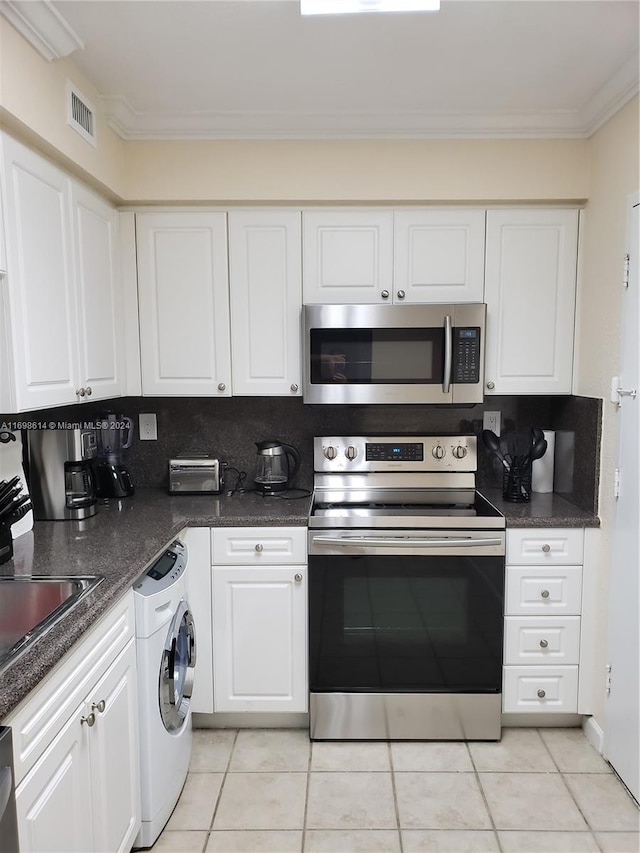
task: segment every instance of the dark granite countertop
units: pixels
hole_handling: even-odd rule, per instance
[[[480,488],[481,493],[505,516],[507,528],[524,527],[545,527],[549,528],[574,527],[599,527],[600,521],[598,517],[593,514],[578,507],[566,499],[555,493],[532,493],[530,502],[524,503],[512,503],[503,500],[501,488]]]
[[[82,600],[26,653],[0,674],[0,721],[14,709],[107,609],[127,592],[148,563],[186,526],[263,526],[306,525],[311,499],[307,496],[292,500],[275,497],[265,498],[251,492],[231,496],[169,496],[162,490],[141,490],[133,497],[101,505],[96,516],[81,522],[36,522],[33,531],[14,541],[14,558],[0,567],[1,575],[102,575],[106,579]],[[508,527],[599,527],[598,518],[555,494],[534,494],[529,504],[504,503],[500,489],[482,489],[483,494],[505,515]]]
[[[273,497],[265,498],[251,492],[231,496],[169,496],[161,490],[140,490],[135,496],[100,506],[96,515],[84,521],[35,522],[33,530],[14,541],[14,558],[0,567],[0,574],[20,576],[39,575],[103,575],[105,580],[83,599],[27,652],[0,674],[0,721],[8,714],[40,681],[106,610],[127,592],[148,563],[186,526],[261,526],[306,525],[309,511],[310,497],[291,500]]]

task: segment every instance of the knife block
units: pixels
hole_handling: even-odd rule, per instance
[[[11,559],[13,555],[13,541],[10,526],[0,524],[0,565]]]

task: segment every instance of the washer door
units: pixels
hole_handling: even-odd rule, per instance
[[[168,632],[162,658],[159,682],[159,702],[161,717],[165,727],[170,732],[175,732],[182,727],[188,714],[193,685],[194,670],[196,659],[196,645],[194,621],[186,601],[181,600]]]

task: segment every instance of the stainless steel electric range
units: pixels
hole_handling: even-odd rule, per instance
[[[312,740],[495,740],[500,739],[505,558],[505,519],[476,489],[477,447],[476,436],[416,436],[327,436],[314,439],[314,492],[309,521],[309,634],[310,734]]]

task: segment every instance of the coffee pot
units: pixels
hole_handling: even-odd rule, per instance
[[[300,466],[300,455],[296,448],[290,445],[282,443],[276,440],[264,440],[256,443],[258,459],[255,481],[255,488],[258,493],[271,494],[284,491],[290,488]]]

